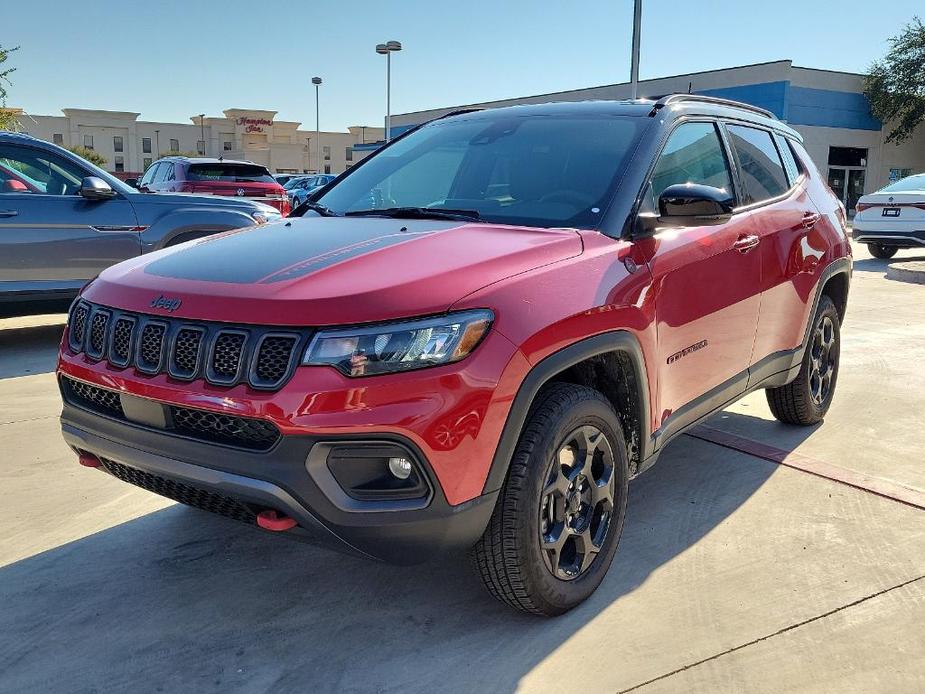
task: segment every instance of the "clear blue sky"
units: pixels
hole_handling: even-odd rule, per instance
[[[0,0],[0,46],[22,46],[9,62],[17,67],[7,103],[37,114],[58,114],[64,106],[139,111],[146,120],[187,122],[192,114],[218,115],[227,107],[277,109],[279,118],[314,126],[313,74],[322,76],[321,129],[341,129],[353,124],[382,125],[385,106],[385,58],[374,53],[376,42],[399,39],[406,49],[393,57],[393,113],[621,82],[628,78],[632,1],[461,0],[453,3],[430,0],[326,2],[322,0],[263,2],[256,0],[44,0],[40,2]],[[640,74],[642,79],[790,57],[796,65],[860,72],[886,51],[886,39],[918,12],[925,15],[921,0],[848,0],[825,2],[806,0],[692,2],[645,0]]]

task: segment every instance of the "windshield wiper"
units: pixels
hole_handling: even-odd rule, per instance
[[[305,201],[298,206],[292,211],[299,210],[309,209],[317,212],[320,216],[329,217],[339,216],[338,214],[329,208],[317,202],[311,201]]]
[[[439,219],[469,221],[480,221],[479,211],[460,209],[417,207],[393,207],[388,208],[347,211],[344,216],[380,216],[394,218],[421,219]]]

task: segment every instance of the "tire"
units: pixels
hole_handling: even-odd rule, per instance
[[[470,552],[475,568],[488,591],[497,599],[521,611],[547,616],[560,615],[581,603],[597,589],[611,565],[624,524],[628,482],[627,452],[619,421],[609,401],[601,393],[584,386],[560,383],[542,389],[533,405],[510,464],[509,472],[486,531]]]
[[[840,323],[838,311],[830,297],[823,294],[813,320],[813,325],[798,376],[789,384],[776,388],[766,389],[766,395],[771,411],[775,418],[784,423],[807,426],[822,421],[830,406],[835,392],[840,358]]]
[[[879,259],[888,259],[892,257],[897,253],[898,249],[897,247],[886,246],[882,244],[872,243],[867,244],[868,249],[872,256]]]

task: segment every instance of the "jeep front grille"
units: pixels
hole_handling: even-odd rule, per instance
[[[206,442],[238,447],[258,451],[266,451],[273,447],[282,436],[274,423],[264,420],[192,408],[187,408],[149,400],[152,407],[162,407],[166,409],[164,420],[166,424],[165,431]],[[61,387],[65,400],[75,406],[131,423],[124,413],[119,392],[89,384],[61,375]]]
[[[99,306],[80,299],[71,312],[68,343],[72,352],[85,354],[92,360],[107,360],[112,366],[120,369],[133,368],[143,376],[168,375],[176,380],[189,381],[202,379],[215,386],[230,387],[243,383],[260,390],[279,390],[290,378],[311,335],[309,330],[279,328],[194,321],[126,312]]]

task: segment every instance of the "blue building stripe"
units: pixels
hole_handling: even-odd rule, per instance
[[[882,127],[882,123],[871,114],[868,99],[860,93],[791,86],[788,113],[788,120],[791,124],[867,130],[879,131]]]
[[[788,92],[791,84],[787,81],[776,81],[778,82],[759,83],[707,90],[694,90],[696,94],[737,100],[767,109],[781,119],[785,119],[787,110]]]

